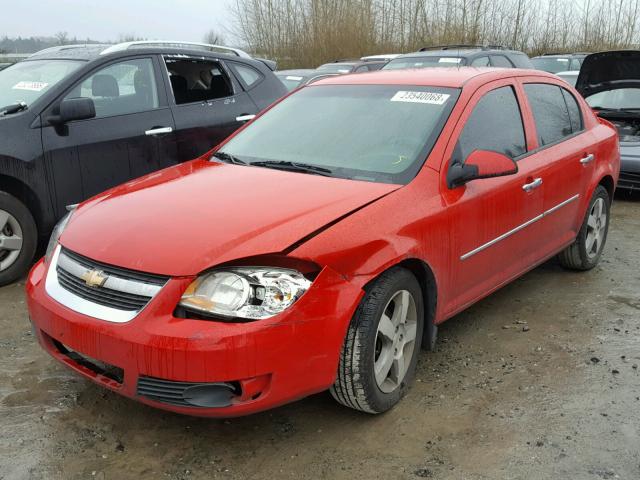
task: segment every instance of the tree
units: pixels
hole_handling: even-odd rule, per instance
[[[224,39],[223,35],[221,34],[217,31],[213,29],[211,29],[204,35],[203,39],[204,43],[215,45],[224,45],[225,40]]]
[[[65,31],[61,31],[57,33],[54,36],[59,46],[60,45],[65,45],[68,41],[68,33]]]

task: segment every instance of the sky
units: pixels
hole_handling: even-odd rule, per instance
[[[67,31],[70,38],[76,36],[80,39],[89,38],[102,41],[117,40],[122,35],[134,35],[142,38],[190,41],[202,41],[207,30],[214,29],[221,32],[225,38],[230,38],[232,34],[227,34],[233,23],[230,6],[234,0],[110,0],[104,1],[82,0],[0,0],[0,37],[6,35],[10,37],[53,36],[56,32]]]

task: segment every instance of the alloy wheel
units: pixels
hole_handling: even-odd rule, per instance
[[[397,389],[402,383],[410,366],[415,346],[417,327],[417,311],[415,301],[411,293],[404,289],[395,293],[387,304],[379,322],[375,342],[374,371],[376,382],[381,391],[385,393],[390,393]]]
[[[6,270],[14,264],[19,257],[22,250],[23,242],[23,234],[21,226],[15,217],[6,211],[0,209],[0,271]]]
[[[591,259],[597,256],[601,248],[606,233],[607,219],[607,215],[605,201],[601,198],[597,198],[593,204],[587,220],[587,233],[585,239],[585,245],[587,256]]]

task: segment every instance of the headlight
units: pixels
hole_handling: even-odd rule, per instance
[[[68,213],[58,222],[54,228],[49,241],[46,251],[45,256],[45,260],[48,265],[51,258],[58,243],[59,238],[65,229],[73,213],[77,207],[77,205],[72,205],[67,207]]]
[[[271,317],[285,310],[295,303],[310,287],[311,281],[295,270],[265,267],[238,267],[210,272],[199,277],[188,287],[182,297],[180,304],[185,309],[206,314],[258,320]]]

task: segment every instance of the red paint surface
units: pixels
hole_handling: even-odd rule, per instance
[[[241,415],[268,408],[329,388],[335,377],[340,348],[349,322],[363,294],[362,287],[392,265],[408,259],[420,260],[432,270],[437,288],[435,323],[440,323],[550,257],[574,240],[595,186],[607,175],[617,181],[619,169],[617,134],[609,125],[599,121],[581,99],[585,131],[552,147],[538,149],[533,118],[522,87],[522,82],[550,82],[571,90],[565,83],[544,72],[461,68],[379,72],[330,78],[306,88],[316,88],[323,84],[368,84],[429,85],[462,88],[460,98],[425,164],[415,179],[406,186],[386,185],[230,165],[219,165],[200,160],[156,173],[113,190],[81,205],[61,239],[63,246],[101,262],[175,277],[139,316],[127,324],[114,324],[78,315],[55,302],[44,291],[45,264],[37,264],[27,283],[29,311],[44,348],[63,361],[47,338],[54,338],[82,353],[125,369],[125,383],[118,387],[74,365],[75,370],[120,393],[161,408],[196,415],[219,416]],[[289,310],[269,320],[237,324],[173,318],[173,313],[181,294],[194,276],[221,263],[254,256],[286,251],[290,257],[313,262],[323,269],[308,292]],[[457,138],[477,101],[490,90],[512,84],[520,101],[530,154],[518,161],[518,172],[514,175],[473,181],[452,191],[446,187],[447,167]],[[240,381],[261,393],[256,400],[242,398],[232,407],[221,409],[193,409],[157,404],[135,396],[138,374],[172,380],[205,382]],[[504,240],[464,260],[460,257],[575,195],[579,199]],[[355,209],[359,209],[291,249],[302,238]],[[533,192],[523,192],[522,185],[540,177],[545,183]],[[578,160],[590,152],[597,160],[583,167]]]

